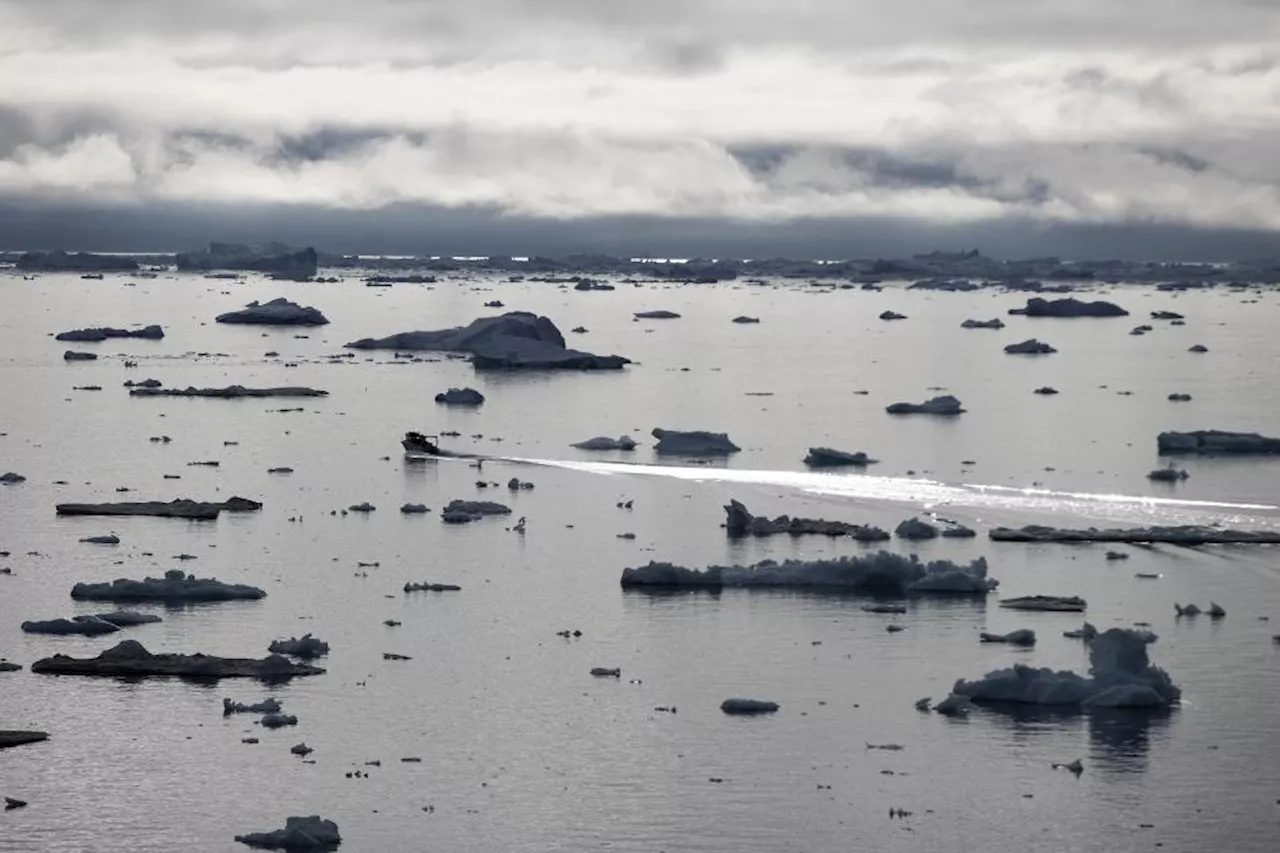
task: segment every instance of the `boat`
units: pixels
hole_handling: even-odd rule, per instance
[[[406,457],[413,459],[448,458],[459,458],[468,459],[481,458],[476,454],[455,452],[441,449],[436,442],[438,436],[428,435],[414,431],[406,432],[402,442]]]
[[[438,457],[442,455],[440,448],[432,439],[438,437],[426,435],[415,431],[411,431],[406,433],[402,441],[406,456],[412,456],[419,457],[423,456]]]

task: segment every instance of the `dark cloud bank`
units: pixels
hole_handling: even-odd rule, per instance
[[[951,250],[976,247],[991,257],[1014,259],[1053,255],[1068,259],[1185,260],[1280,260],[1280,242],[1271,232],[1193,229],[1166,225],[1071,225],[1018,222],[933,227],[915,220],[804,219],[780,223],[727,223],[722,220],[645,217],[595,218],[571,223],[509,216],[493,212],[400,207],[367,212],[265,207],[133,207],[119,210],[0,205],[0,229],[8,248],[99,251],[172,252],[204,245],[210,238],[246,243],[272,238],[297,245],[314,245],[330,253],[450,255],[565,255],[573,253],[601,253],[624,257],[852,258],[906,256],[936,248]]]

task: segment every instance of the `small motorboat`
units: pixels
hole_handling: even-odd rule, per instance
[[[417,432],[411,431],[406,433],[402,441],[406,457],[413,459],[452,458],[479,458],[476,454],[460,453],[441,449],[434,439],[438,440],[438,436],[431,436]]]
[[[406,433],[402,441],[406,456],[423,457],[438,457],[442,455],[440,448],[433,440],[437,436],[429,436],[415,431],[411,431]]]

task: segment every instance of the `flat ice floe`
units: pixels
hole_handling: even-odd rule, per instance
[[[838,589],[856,592],[902,594],[923,593],[984,595],[998,586],[998,581],[988,578],[986,559],[979,557],[967,565],[944,560],[925,563],[913,555],[908,557],[881,550],[874,554],[817,561],[789,560],[781,563],[768,560],[749,566],[713,566],[699,570],[664,562],[652,562],[645,566],[624,569],[621,579],[623,588],[791,588]]]

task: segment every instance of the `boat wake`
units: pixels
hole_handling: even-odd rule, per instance
[[[802,493],[860,501],[905,503],[932,510],[949,507],[1076,515],[1145,524],[1247,524],[1263,527],[1280,527],[1280,507],[1272,505],[1067,491],[963,483],[951,484],[920,478],[887,477],[870,475],[739,469],[609,462],[509,458],[505,461],[605,475],[651,476],[698,482],[718,482],[792,489]]]

